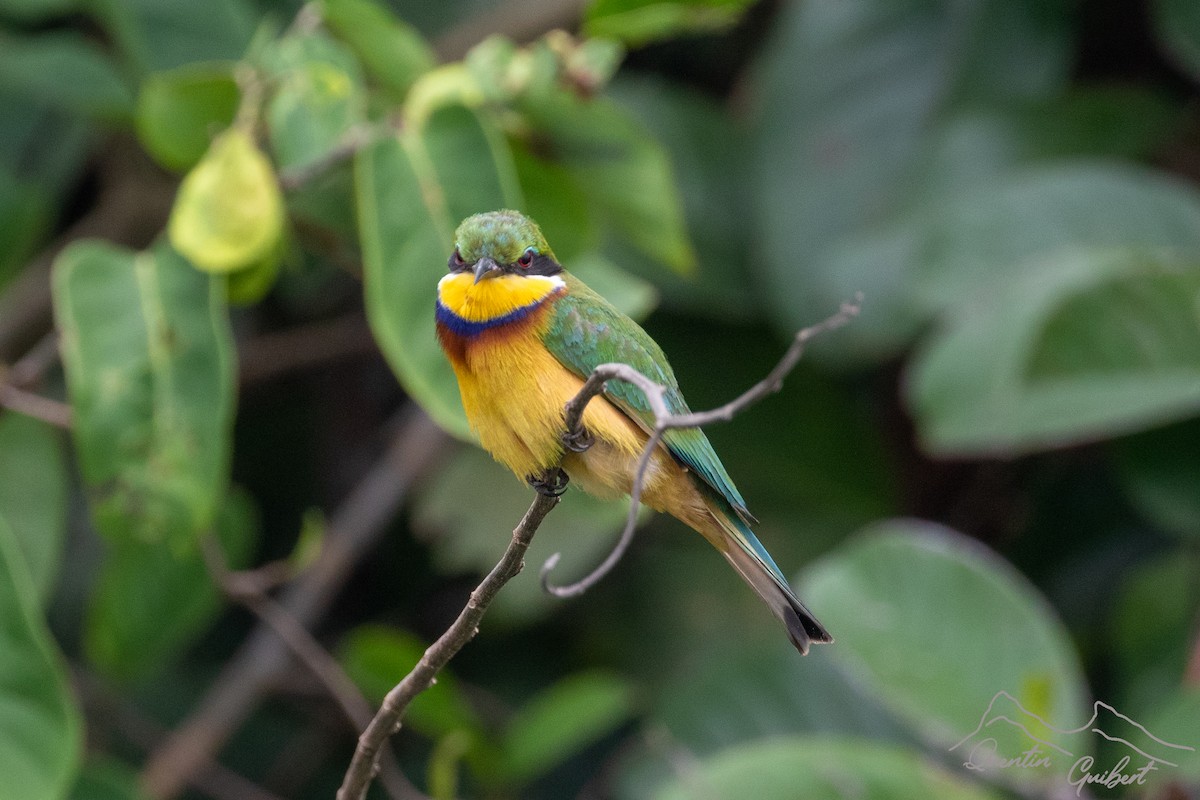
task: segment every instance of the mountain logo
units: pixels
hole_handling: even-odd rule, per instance
[[[1093,702],[1091,719],[1076,728],[1057,728],[1025,707],[1008,692],[1000,691],[992,698],[975,729],[948,750],[964,756],[963,767],[975,771],[1064,769],[1069,782],[1079,795],[1084,785],[1100,785],[1109,788],[1134,784],[1144,785],[1147,774],[1163,767],[1176,767],[1181,754],[1195,751],[1195,747],[1169,742],[1153,734],[1142,725],[1102,701]],[[1115,743],[1116,760],[1105,768],[1098,767],[1090,752],[1098,738]]]

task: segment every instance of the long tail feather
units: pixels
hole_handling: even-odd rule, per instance
[[[833,638],[809,610],[801,603],[768,553],[744,522],[734,516],[715,512],[714,516],[721,525],[725,546],[720,548],[723,555],[783,623],[793,644],[802,655],[806,655],[811,643],[833,643]]]

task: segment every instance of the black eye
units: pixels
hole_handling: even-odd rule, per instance
[[[462,257],[458,248],[455,248],[450,258],[449,263],[451,268],[454,269],[463,267],[466,263]]]
[[[526,250],[518,259],[517,264],[524,269],[528,269],[532,265],[536,252],[532,247]]]

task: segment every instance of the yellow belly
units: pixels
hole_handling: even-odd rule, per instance
[[[520,477],[536,475],[562,459],[563,467],[575,484],[592,495],[611,498],[628,493],[647,435],[637,424],[603,397],[594,398],[585,410],[583,422],[595,443],[582,454],[569,452],[563,457],[564,406],[581,388],[583,381],[561,365],[536,337],[513,337],[497,342],[481,342],[472,347],[463,361],[454,364],[467,417],[483,447]],[[643,502],[656,510],[666,511],[699,530],[710,526],[711,514],[686,469],[679,465],[662,447],[653,456],[644,487]]]

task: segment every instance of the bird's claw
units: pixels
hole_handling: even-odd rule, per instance
[[[569,450],[576,453],[583,453],[593,446],[595,439],[586,428],[581,427],[576,430],[563,433],[561,439],[564,446]]]
[[[555,471],[548,480],[541,476],[527,476],[526,481],[533,489],[543,496],[552,497],[560,497],[566,490],[570,480],[567,474],[560,469]]]

